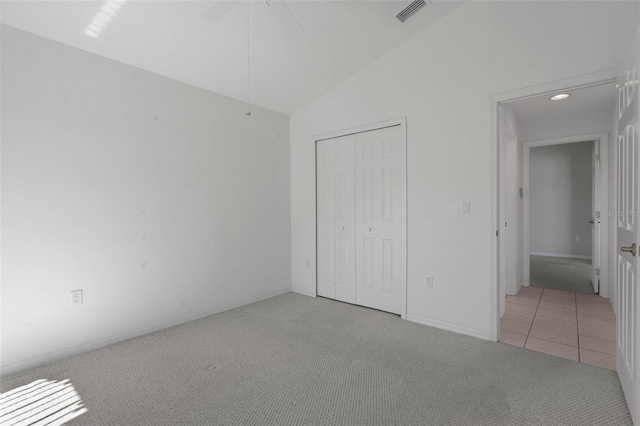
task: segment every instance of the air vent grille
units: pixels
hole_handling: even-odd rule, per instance
[[[397,19],[404,23],[416,13],[428,4],[425,0],[415,0],[404,9],[396,15]]]

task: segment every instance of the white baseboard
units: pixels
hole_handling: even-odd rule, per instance
[[[569,254],[553,253],[535,252],[531,252],[528,254],[532,255],[537,256],[558,257],[563,258],[588,259],[591,260],[592,256],[573,255]]]
[[[233,302],[223,304],[187,317],[176,318],[158,325],[151,327],[136,329],[104,338],[48,353],[24,360],[5,365],[0,366],[0,377],[4,377],[10,375],[54,361],[77,355],[98,349],[106,346],[133,338],[138,337],[164,329],[203,318],[215,314],[270,298],[288,293],[292,290],[288,287],[277,290],[238,300]]]
[[[522,287],[527,287],[530,285],[526,284],[522,284],[517,286],[517,289],[515,293],[512,293],[508,291],[505,291],[505,296],[508,295],[517,295]]]
[[[485,340],[492,340],[489,332],[487,331],[476,329],[460,326],[443,322],[414,315],[407,314],[406,320],[429,326],[460,334],[466,335],[478,338]]]

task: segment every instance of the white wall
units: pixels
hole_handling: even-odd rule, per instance
[[[592,157],[593,141],[530,148],[530,253],[587,257],[592,257],[592,227],[588,222],[592,216]],[[581,241],[577,242],[575,237],[580,237]]]
[[[7,27],[2,27],[2,317],[2,373],[6,374],[32,365],[290,290],[289,118],[257,107],[247,119],[243,103]],[[70,290],[84,289],[84,306],[71,307]]]
[[[467,2],[291,117],[292,284],[294,291],[315,295],[315,228],[314,135],[402,116],[407,116],[408,147],[408,315],[410,319],[486,338],[490,338],[492,283],[492,243],[495,232],[492,215],[491,95],[502,92],[619,66],[637,25],[638,5],[632,2]],[[458,205],[465,200],[471,201],[471,216],[458,215]],[[434,288],[425,287],[425,276],[433,274]]]
[[[517,115],[520,125],[519,129],[521,142],[538,140],[551,139],[587,134],[602,133],[607,133],[611,131],[612,127],[612,111],[616,103],[612,103],[611,108],[597,108],[580,111],[574,115],[563,114],[562,119],[549,120],[545,119],[541,121],[526,115]]]

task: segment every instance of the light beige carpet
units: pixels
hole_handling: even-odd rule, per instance
[[[405,321],[394,315],[320,298],[310,298],[290,293],[50,364],[1,381],[2,392],[39,379],[57,380],[70,379],[89,411],[68,424],[87,425],[477,425],[624,425],[632,422],[615,372],[519,348],[460,335]]]

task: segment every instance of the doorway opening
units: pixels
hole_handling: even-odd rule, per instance
[[[601,222],[601,186],[606,186],[607,176],[601,174],[601,145],[608,153],[608,135],[603,133],[595,140],[580,141],[580,137],[536,141],[523,143],[523,195],[523,227],[524,273],[523,281],[535,287],[548,288],[586,294],[598,294],[600,290],[601,274],[603,267],[600,256],[602,235]]]
[[[502,342],[537,351],[615,370],[615,311],[609,300],[613,288],[609,265],[610,223],[601,213],[611,206],[609,170],[610,149],[609,135],[615,131],[616,89],[615,76],[599,76],[583,84],[552,84],[537,92],[506,95],[496,102],[496,111],[498,205],[497,262],[498,299],[496,303],[496,338]],[[569,94],[564,100],[557,101],[550,99],[558,93]]]

